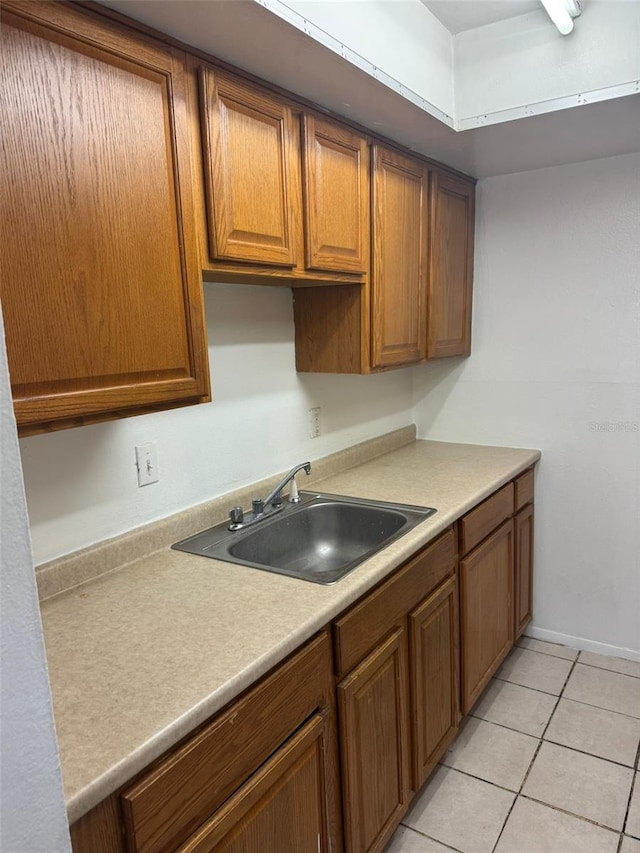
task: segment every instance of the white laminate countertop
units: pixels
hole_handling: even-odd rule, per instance
[[[163,548],[41,603],[42,614],[68,815],[71,824],[240,693],[473,506],[540,458],[540,451],[416,441],[312,484],[314,490],[381,500],[434,506],[439,511],[331,587]]]

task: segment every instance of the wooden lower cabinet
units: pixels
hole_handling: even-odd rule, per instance
[[[514,589],[514,639],[518,639],[532,618],[533,545],[534,511],[533,504],[529,504],[516,514],[514,519],[515,531]]]
[[[413,752],[413,787],[417,791],[428,777],[446,748],[457,732],[460,718],[459,705],[459,641],[458,590],[457,577],[452,577],[409,615],[410,640]]]
[[[327,778],[326,757],[329,751],[331,734],[328,717],[326,713],[315,715],[195,834],[187,843],[180,847],[178,853],[245,853],[250,850],[265,853],[329,853],[333,848],[331,844],[330,821],[327,806]]]
[[[407,807],[409,798],[409,769],[407,711],[408,677],[406,659],[406,637],[404,631],[397,630],[359,665],[338,687],[344,814],[345,846],[347,853],[382,850]]]
[[[461,606],[462,692],[462,713],[467,714],[512,646],[514,639],[512,602],[514,540],[513,532],[514,526],[511,517],[460,562]]]

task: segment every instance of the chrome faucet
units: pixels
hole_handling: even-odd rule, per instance
[[[243,529],[269,517],[283,508],[282,491],[291,480],[295,484],[295,474],[304,469],[308,476],[311,472],[311,462],[304,462],[291,469],[285,476],[274,488],[265,499],[256,498],[252,499],[252,510],[246,517],[242,507],[238,506],[231,508],[229,515],[230,521],[229,530],[235,531]],[[289,499],[291,503],[297,503],[300,499],[297,494],[297,488],[292,489],[292,494]]]

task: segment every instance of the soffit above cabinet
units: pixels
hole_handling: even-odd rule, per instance
[[[456,121],[413,92],[401,90],[398,83],[381,72],[378,79],[353,64],[353,56],[346,50],[351,62],[254,0],[223,2],[216,0],[191,0],[187,6],[175,0],[99,0],[103,4],[290,91],[330,111],[350,119],[417,152],[478,177],[517,172],[635,152],[640,146],[640,94],[628,95],[630,82],[620,89],[620,97],[585,104],[573,97],[527,107],[526,117],[481,126],[482,116],[473,121],[465,119],[467,129],[459,133],[451,128]],[[609,87],[607,97],[617,93],[614,87]]]

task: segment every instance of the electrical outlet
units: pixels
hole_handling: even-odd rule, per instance
[[[320,436],[320,419],[321,407],[317,406],[309,409],[309,438],[315,438]]]
[[[135,446],[136,463],[138,482],[139,487],[158,482],[159,478],[157,447],[155,442],[149,442],[144,444]]]

